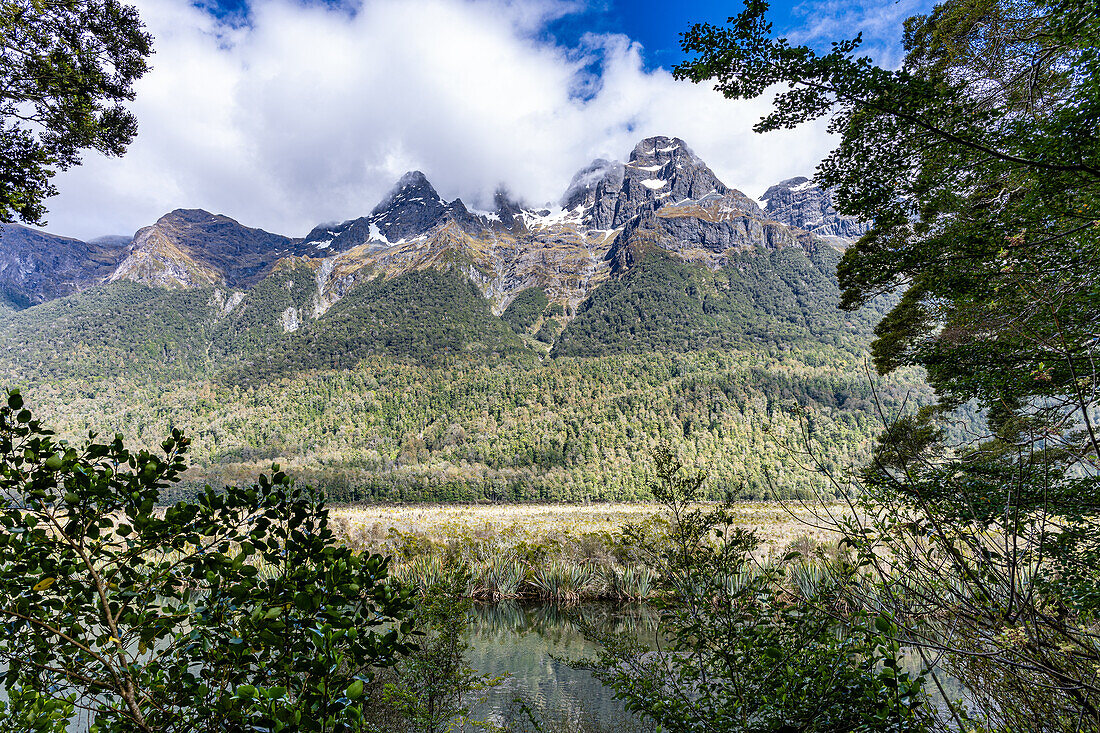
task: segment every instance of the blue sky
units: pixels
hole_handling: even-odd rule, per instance
[[[755,197],[783,178],[810,174],[834,144],[823,123],[757,136],[750,128],[769,108],[769,99],[727,101],[707,86],[674,80],[669,70],[683,58],[678,35],[699,20],[720,23],[740,10],[740,3],[603,0],[247,0],[249,4],[196,5],[194,0],[131,0],[155,38],[154,69],[137,85],[138,136],[123,159],[88,155],[84,164],[57,177],[60,195],[50,201],[49,231],[77,237],[132,233],[176,207],[203,208],[279,233],[300,236],[319,223],[348,219],[367,213],[405,170],[422,169],[444,197],[484,207],[501,184],[531,205],[555,205],[573,173],[596,157],[624,159],[640,138],[657,134],[680,136],[729,184]],[[899,63],[902,19],[929,6],[925,0],[798,0],[772,8],[776,30],[794,41],[819,46],[863,31],[866,51],[885,66]]]
[[[666,2],[658,0],[596,0],[577,5],[577,12],[572,12],[549,24],[544,30],[546,39],[568,46],[575,45],[584,33],[621,33],[641,43],[649,50],[654,65],[673,64],[679,61],[679,33],[697,22],[721,23],[740,8],[737,3],[712,1],[698,2]],[[196,3],[220,18],[247,15],[248,0],[213,0],[208,3]],[[772,7],[777,17],[787,15],[790,3],[782,3]]]
[[[670,68],[683,61],[684,55],[680,47],[680,34],[696,23],[724,24],[728,17],[735,15],[742,9],[739,2],[704,1],[698,2],[668,2],[660,0],[615,0],[611,2],[594,3],[584,12],[567,15],[547,27],[547,35],[564,45],[575,45],[582,35],[589,32],[623,34],[642,45],[645,50],[644,59],[647,68],[663,67]],[[792,24],[791,14],[792,2],[774,3],[771,8],[773,20],[777,28],[786,31]]]

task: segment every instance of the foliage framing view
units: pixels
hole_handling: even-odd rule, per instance
[[[254,486],[207,492],[196,502],[156,509],[162,490],[178,480],[190,441],[177,431],[162,444],[162,455],[127,451],[120,436],[107,443],[89,442],[79,447],[56,441],[12,392],[0,412],[0,568],[0,661],[4,663],[3,684],[10,698],[4,722],[18,730],[41,730],[53,718],[67,721],[76,708],[88,711],[99,731],[292,730],[363,730],[362,707],[358,701],[379,670],[411,650],[410,592],[385,582],[388,559],[336,545],[317,493],[294,488],[285,474],[262,475]]]
[[[793,594],[784,582],[799,553],[760,566],[753,556],[760,543],[752,530],[737,526],[726,506],[700,507],[698,501],[707,474],[685,469],[666,445],[655,450],[656,478],[652,489],[655,500],[664,507],[671,522],[667,534],[657,540],[636,528],[626,529],[648,563],[660,571],[662,592],[655,603],[661,612],[661,630],[668,638],[655,652],[626,635],[596,635],[605,647],[593,667],[596,676],[626,701],[628,708],[672,731],[853,731],[923,731],[924,679],[900,668],[898,630],[888,615],[860,608],[837,613],[859,571],[844,561],[821,563],[831,581]],[[813,558],[803,558],[803,567],[813,567]]]
[[[818,169],[818,181],[835,189],[840,208],[873,224],[846,254],[838,269],[845,307],[857,307],[876,294],[903,285],[905,295],[876,328],[874,363],[882,374],[909,364],[924,367],[938,398],[935,406],[891,421],[863,478],[869,521],[841,523],[865,563],[896,583],[888,605],[929,659],[940,653],[973,695],[971,714],[994,728],[1070,731],[1100,725],[1100,644],[1096,624],[1100,559],[1100,451],[1096,426],[1100,235],[1100,7],[1094,2],[953,0],[905,23],[907,58],[902,69],[890,72],[854,55],[859,40],[841,42],[825,55],[772,38],[764,1],[751,0],[727,28],[697,25],[684,38],[684,49],[697,56],[676,69],[681,78],[713,81],[730,98],[754,98],[775,82],[790,85],[756,129],[789,128],[826,115],[843,141]],[[951,444],[938,424],[963,404],[985,413],[989,431],[964,444]],[[957,706],[949,714],[960,727],[966,712]]]
[[[759,129],[793,126],[828,114],[843,142],[819,170],[819,183],[835,189],[840,209],[872,224],[839,264],[844,305],[854,308],[900,285],[905,293],[876,329],[875,366],[882,372],[921,366],[936,393],[936,405],[890,420],[858,484],[849,484],[824,446],[850,436],[822,435],[817,416],[798,404],[806,457],[856,509],[855,518],[830,519],[852,552],[835,566],[856,606],[876,611],[875,630],[890,640],[854,649],[865,663],[880,651],[889,661],[903,641],[962,680],[971,698],[929,712],[956,729],[1071,730],[1100,727],[1097,567],[1100,562],[1095,352],[1099,294],[1096,284],[1100,27],[1097,3],[953,0],[906,24],[907,60],[902,70],[889,72],[854,56],[859,41],[842,42],[824,55],[771,38],[765,3],[752,0],[727,29],[700,25],[685,37],[685,49],[699,56],[678,71],[695,82],[713,78],[729,97],[757,96],[777,81],[791,84]],[[450,289],[454,307],[467,315],[450,331],[433,322],[413,322],[420,337],[352,328],[357,317],[382,326],[403,313],[378,292],[414,303],[471,261],[451,258],[446,272],[370,283],[333,313],[353,354],[374,358],[395,344],[410,361],[385,362],[386,369],[436,369],[444,393],[457,363],[461,375],[478,369],[455,357],[472,350],[496,366],[532,364],[524,334],[562,353],[573,347],[587,369],[619,371],[617,386],[634,386],[624,368],[641,342],[663,351],[699,339],[715,352],[685,350],[686,359],[729,358],[728,328],[742,313],[710,280],[651,247],[656,230],[638,221],[629,245],[615,251],[616,279],[575,313],[556,313],[530,295],[505,320],[489,321],[475,290]],[[724,620],[692,593],[699,567],[685,562],[689,593],[674,603],[669,618],[688,621],[680,649],[703,666],[680,665],[680,692],[700,683],[706,666],[726,653],[744,654],[738,638],[712,632],[753,622],[753,605],[731,604]],[[11,490],[23,489],[44,514],[81,506],[80,490],[59,494],[56,474],[109,456],[154,466],[147,454],[125,455],[120,445],[89,448],[89,455],[39,451],[40,444],[10,453]],[[608,677],[637,709],[683,726],[742,729],[763,719],[718,692],[715,711],[682,714],[645,678],[615,678],[614,656]],[[798,612],[788,628],[781,605],[764,608],[780,640],[840,663],[849,657],[801,624],[819,617]],[[704,423],[627,388],[622,402],[686,438]],[[686,537],[692,551],[732,581],[749,545],[736,534],[715,552]],[[341,352],[306,331],[291,340],[312,366],[342,375]],[[948,442],[944,426],[963,410],[979,410],[989,431],[966,443]],[[656,307],[667,323],[688,324],[690,337],[670,340],[669,330],[627,327],[640,306]],[[807,332],[818,338],[798,366],[829,364],[834,351],[820,349],[822,330],[808,318],[766,347]],[[13,577],[10,598],[50,593],[58,573],[26,583],[47,557]],[[116,477],[101,466],[65,477],[65,489],[101,489]],[[58,540],[30,524],[31,532],[18,531],[13,563],[35,558],[34,543]],[[871,664],[834,667],[863,691],[884,681]],[[655,363],[661,377],[682,377],[680,354],[640,355],[636,363]],[[231,399],[252,399],[248,359],[225,385]],[[556,461],[580,430],[565,429],[566,441],[540,441],[530,452]],[[771,674],[746,663],[709,680],[722,684]],[[34,713],[42,706],[16,664],[17,702]],[[7,411],[18,438],[40,431],[17,403]],[[444,449],[465,443],[463,425],[440,425],[435,433]],[[136,482],[139,515],[152,511],[140,492],[142,472],[123,471],[123,482]],[[401,446],[417,457],[428,447],[423,435],[410,431]],[[654,298],[653,275],[677,285],[675,297]],[[23,460],[48,475],[43,488],[19,473]],[[75,355],[69,365],[88,364],[104,356],[93,349]],[[121,642],[97,628],[91,650]],[[133,719],[125,669],[117,692]],[[27,513],[13,507],[6,519],[22,531]],[[281,363],[267,359],[265,376],[287,377]],[[262,354],[269,336],[262,328],[248,333]],[[880,718],[906,726],[906,706]],[[698,518],[704,528],[722,525],[717,514]],[[327,394],[321,386],[314,411],[322,415]],[[103,517],[82,530],[94,540]],[[812,686],[795,688],[797,700],[812,696]],[[80,295],[55,307],[80,309]],[[708,658],[707,641],[727,644]],[[535,409],[550,392],[531,392]],[[906,680],[905,704],[919,687]],[[635,426],[615,418],[629,438]],[[213,294],[189,292],[200,304]]]
[[[146,33],[135,8],[115,0],[14,0],[0,5],[0,180],[0,222],[19,220],[40,224],[46,215],[44,200],[57,192],[50,180],[56,172],[79,164],[81,150],[92,149],[107,155],[121,155],[136,133],[136,119],[121,103],[134,98],[133,84],[148,70],[147,58],[152,52],[152,37]]]

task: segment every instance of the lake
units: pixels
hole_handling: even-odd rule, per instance
[[[468,636],[470,646],[467,655],[470,666],[483,674],[503,678],[500,684],[484,692],[471,710],[471,718],[498,724],[510,719],[522,719],[520,705],[525,703],[541,714],[548,730],[581,733],[580,722],[597,725],[611,731],[643,731],[652,729],[626,712],[619,701],[587,671],[570,666],[567,661],[595,657],[598,646],[584,637],[580,625],[587,624],[602,631],[626,632],[643,641],[656,639],[658,617],[655,610],[643,604],[606,604],[590,603],[565,606],[555,604],[502,602],[476,605],[471,614]],[[903,665],[913,671],[920,669],[919,659],[911,651],[903,655]],[[955,697],[964,692],[953,680],[948,680],[949,694]],[[73,733],[87,731],[88,723],[85,718],[70,728]],[[930,687],[934,704],[940,702],[934,688]]]
[[[604,631],[626,631],[651,638],[656,628],[656,612],[643,605],[582,604],[564,607],[553,604],[519,604],[512,602],[477,605],[471,615],[468,658],[471,667],[484,674],[505,678],[500,684],[484,693],[483,698],[472,710],[472,719],[501,722],[518,711],[518,702],[526,702],[534,708],[558,716],[556,722],[564,727],[581,716],[610,729],[620,726],[625,730],[640,731],[646,728],[625,712],[621,703],[586,671],[572,668],[561,659],[579,659],[594,656],[597,646],[586,640],[577,623],[578,617]],[[71,733],[85,733],[90,725],[86,715],[79,715],[70,728]]]
[[[473,717],[500,723],[511,709],[515,710],[517,700],[526,700],[535,707],[559,715],[563,729],[580,717],[608,728],[622,727],[627,730],[643,730],[641,723],[625,712],[622,703],[586,671],[572,667],[563,660],[595,657],[597,646],[585,638],[578,624],[578,619],[603,631],[627,632],[643,639],[652,639],[656,631],[657,613],[644,605],[583,604],[571,606],[549,604],[519,604],[506,602],[475,607],[470,625],[468,658],[472,667],[485,674],[494,676],[509,675],[502,683],[488,692],[485,701],[473,709]]]

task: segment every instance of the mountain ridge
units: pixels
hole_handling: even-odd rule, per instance
[[[868,224],[854,217],[841,215],[835,209],[832,192],[822,188],[810,179],[801,176],[784,180],[766,190],[761,200],[765,204],[764,213],[771,218],[805,230],[819,236],[836,239],[851,240],[862,236],[869,228]]]
[[[197,209],[177,209],[159,218],[155,224],[140,229],[128,246],[126,257],[109,277],[107,281],[127,280],[171,287],[190,287],[221,284],[231,287],[254,285],[272,270],[279,259],[299,253],[301,240],[243,226],[230,217]]]
[[[632,232],[655,221],[649,214],[658,214],[668,250],[712,267],[722,267],[722,248],[801,246],[808,251],[819,244],[782,226],[803,230],[841,246],[866,230],[866,226],[835,213],[830,195],[801,178],[789,179],[767,189],[764,208],[741,192],[724,184],[681,138],[658,136],[639,141],[625,162],[597,160],[573,176],[562,197],[560,212],[525,207],[498,190],[494,197],[497,212],[471,212],[460,199],[444,201],[421,171],[406,172],[368,215],[336,224],[319,225],[299,239],[242,225],[228,216],[197,209],[175,209],[135,234],[119,258],[118,237],[89,243],[23,228],[20,236],[0,236],[0,291],[10,307],[26,307],[100,283],[127,280],[169,287],[223,287],[233,290],[248,289],[271,273],[279,259],[301,256],[324,261],[344,254],[343,262],[318,267],[339,273],[361,272],[368,263],[372,273],[390,275],[431,265],[433,256],[394,251],[415,241],[417,251],[467,246],[468,253],[483,270],[497,272],[481,286],[500,313],[516,292],[535,285],[546,288],[549,296],[567,307],[576,305],[609,274],[598,262],[611,262],[611,275],[620,272],[628,246],[615,246],[620,233],[632,221]],[[50,261],[34,262],[34,248],[58,252],[68,267]],[[49,283],[49,271],[69,275],[64,282]],[[73,263],[82,258],[93,264],[83,268]],[[343,289],[336,283],[328,298]],[[318,313],[328,308],[322,297]]]
[[[116,243],[84,242],[80,240],[50,234],[16,224],[0,223],[0,303],[18,309],[26,308],[79,291],[89,283],[107,278],[124,256],[125,245],[120,246]]]
[[[852,451],[834,454],[837,467],[859,463],[877,427],[862,366],[882,302],[852,313],[839,312],[835,268],[849,239],[828,229],[831,201],[810,186],[787,182],[787,204],[756,202],[722,182],[678,137],[641,140],[622,163],[598,161],[573,177],[558,208],[532,208],[500,190],[489,213],[442,199],[423,173],[409,172],[363,217],[316,227],[304,237],[284,237],[202,210],[175,209],[129,239],[87,243],[18,229],[0,231],[0,327],[0,375],[34,402],[68,440],[104,429],[129,434],[152,450],[174,426],[196,437],[191,487],[239,482],[276,461],[338,500],[452,500],[644,498],[649,479],[643,454],[659,440],[676,439],[715,472],[717,494],[745,482],[753,496],[797,493],[803,480],[792,474],[776,483],[767,463],[777,437],[799,429],[788,408],[799,404]],[[873,394],[900,404],[912,384],[904,382]]]
[[[117,332],[130,332],[126,319],[146,324],[149,312],[177,312],[202,325],[148,353],[172,359],[173,349],[186,351],[188,369],[205,360],[220,369],[237,360],[271,359],[293,369],[292,353],[323,366],[340,360],[313,357],[296,333],[323,340],[325,332],[356,354],[392,353],[416,360],[433,360],[433,353],[394,336],[384,343],[354,335],[349,319],[362,318],[358,328],[389,333],[395,323],[442,346],[440,354],[517,354],[516,346],[557,355],[669,348],[729,348],[770,339],[860,339],[869,332],[866,323],[844,336],[850,318],[836,311],[835,262],[858,227],[835,214],[830,197],[798,178],[773,186],[764,207],[721,181],[681,138],[657,136],[639,141],[624,163],[597,160],[572,177],[558,210],[532,209],[499,190],[494,197],[497,213],[472,211],[459,199],[445,202],[421,171],[409,171],[365,217],[316,227],[304,237],[292,238],[243,225],[230,217],[197,209],[176,209],[139,231],[124,248],[114,240],[96,245],[34,232],[8,237],[22,244],[15,256],[0,245],[0,287],[14,313],[6,316],[8,349],[18,349],[42,327],[46,311],[18,316],[20,310],[86,291],[93,294],[75,304],[87,325],[101,312]],[[501,318],[520,294],[540,291],[547,304],[510,323],[503,332],[479,313]],[[447,300],[460,281],[470,283],[481,299],[453,301],[467,322],[459,323],[421,299]],[[124,281],[166,290],[198,290],[196,297],[153,306],[158,296],[109,290]],[[74,262],[86,259],[63,283],[51,283],[42,264],[55,250]],[[403,276],[404,314],[377,304],[390,290],[376,285]],[[685,292],[657,298],[661,276]],[[442,322],[444,331],[426,331],[411,313]],[[361,305],[327,314],[348,296]],[[814,317],[814,307],[830,313],[824,322]],[[789,282],[784,267],[802,275]],[[792,224],[817,225],[820,234]],[[634,273],[647,257],[654,262]],[[83,344],[81,333],[66,337]],[[96,298],[112,302],[101,309]]]

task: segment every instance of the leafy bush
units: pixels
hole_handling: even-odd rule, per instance
[[[161,491],[180,479],[190,441],[177,430],[163,443],[161,455],[127,450],[121,437],[76,446],[57,440],[25,409],[19,392],[11,392],[0,413],[0,661],[7,666],[1,678],[17,716],[38,708],[40,721],[67,719],[74,703],[90,712],[98,731],[284,730],[351,731],[364,729],[360,700],[378,668],[390,665],[411,649],[410,591],[386,582],[388,560],[378,555],[358,555],[336,543],[319,493],[297,487],[280,471],[245,488],[206,489],[196,501],[155,509]]]
[[[444,565],[417,605],[416,616],[417,626],[426,632],[418,648],[381,673],[377,684],[373,686],[364,716],[372,722],[371,731],[411,733],[439,733],[463,729],[464,723],[471,722],[474,727],[484,727],[483,723],[470,721],[470,712],[479,692],[496,685],[500,680],[479,674],[467,664],[465,653],[469,646],[466,635],[471,605],[464,592],[469,583],[468,571],[453,565]]]
[[[923,678],[910,676],[900,668],[896,625],[887,617],[870,618],[860,613],[840,620],[816,605],[818,597],[792,600],[784,588],[785,562],[757,567],[751,557],[759,542],[751,531],[736,527],[726,509],[691,508],[706,478],[703,472],[686,471],[666,446],[655,452],[657,480],[653,487],[654,496],[666,506],[673,519],[666,542],[648,545],[654,566],[660,568],[661,649],[651,650],[630,635],[592,634],[604,646],[598,661],[591,665],[596,677],[614,689],[629,709],[672,731],[905,731],[922,729]]]

